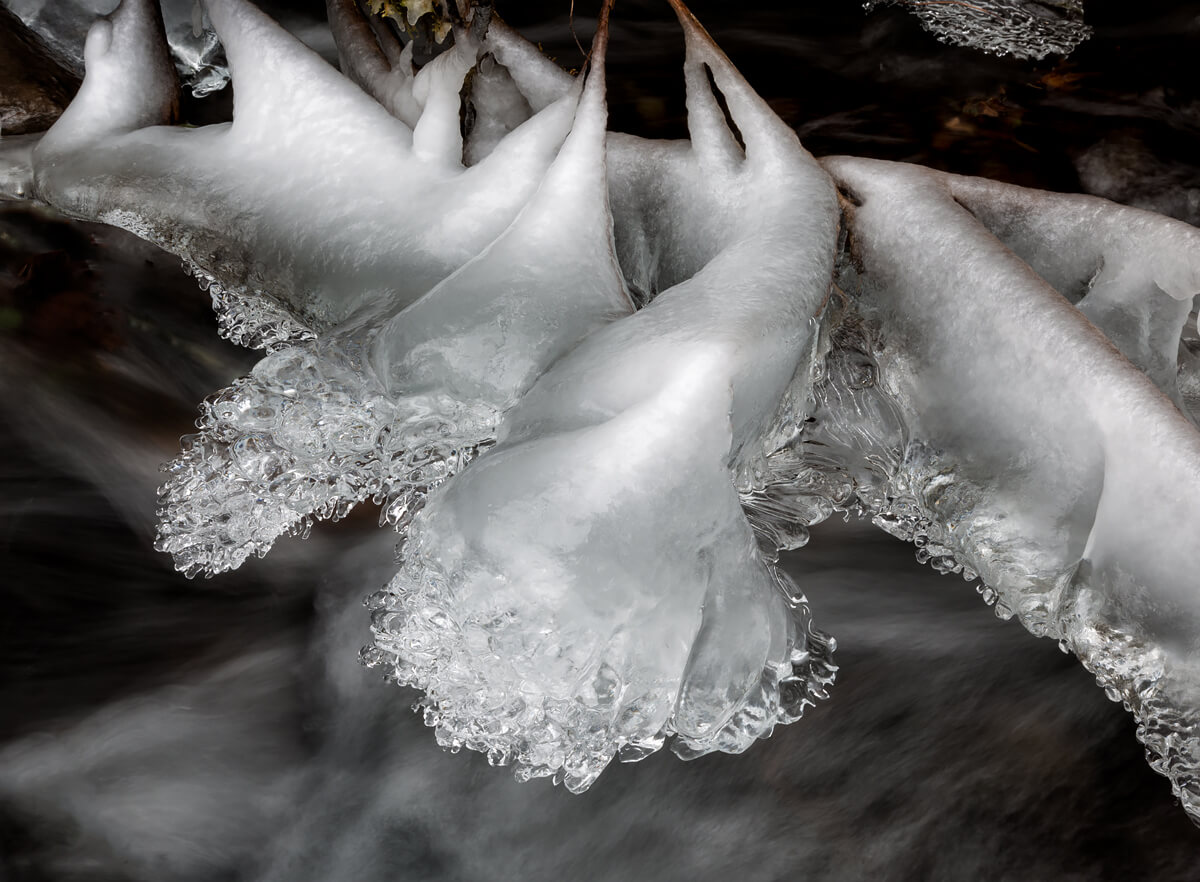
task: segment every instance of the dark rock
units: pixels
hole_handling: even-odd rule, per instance
[[[0,135],[23,134],[45,130],[57,119],[80,86],[79,78],[12,12],[0,4]]]

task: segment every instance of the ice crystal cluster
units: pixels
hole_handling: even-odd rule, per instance
[[[1040,60],[1049,55],[1067,55],[1091,35],[1091,30],[1083,21],[1083,3],[1079,0],[868,0],[864,7],[869,10],[881,6],[894,5],[906,7],[921,21],[922,25],[942,42],[969,47],[993,54]]]
[[[155,4],[127,0],[88,35],[86,80],[76,101],[26,158],[33,195],[69,214],[121,225],[179,255],[212,295],[223,334],[268,352],[250,374],[210,398],[162,488],[159,544],[186,574],[215,574],[267,553],[276,539],[373,499],[403,539],[394,579],[367,598],[373,641],[362,656],[394,681],[422,689],[425,718],[445,747],[478,749],[524,778],[549,776],[580,792],[615,758],[639,760],[667,742],[679,756],[742,751],[826,696],[834,677],[833,640],[814,628],[804,592],[777,569],[778,554],[808,541],[808,528],[836,513],[864,517],[917,547],[918,560],[971,581],[999,615],[1061,642],[1136,716],[1138,736],[1193,818],[1200,818],[1200,604],[1193,530],[1200,522],[1200,444],[1194,298],[1200,290],[1200,234],[1185,224],[1092,198],[1044,193],[902,164],[808,154],[679,1],[690,139],[666,143],[605,132],[606,3],[586,70],[570,77],[502,22],[458,24],[451,48],[417,70],[395,31],[374,27],[351,0],[328,2],[343,69],[334,69],[245,0],[206,0],[205,12],[223,43],[237,91],[233,123],[195,129],[171,126],[178,86]]]

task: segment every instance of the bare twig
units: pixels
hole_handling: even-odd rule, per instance
[[[580,53],[586,59],[589,53],[584,50],[575,28],[574,20],[575,4],[575,0],[570,0],[569,15],[569,29]]]

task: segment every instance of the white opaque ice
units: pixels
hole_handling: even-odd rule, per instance
[[[1047,193],[977,178],[941,174],[940,179],[958,201],[1061,294],[1070,300],[1173,400],[1183,408],[1178,384],[1180,336],[1196,295],[1200,292],[1200,230],[1180,221],[1084,195]]]
[[[909,430],[924,452],[904,463],[912,491],[961,557],[1035,633],[1058,637],[1138,716],[1140,737],[1191,813],[1200,812],[1194,781],[1200,764],[1197,707],[1200,696],[1200,598],[1196,591],[1197,554],[1189,532],[1200,519],[1200,437],[1187,417],[1091,323],[974,216],[982,214],[1053,276],[1070,258],[1038,242],[1032,218],[1056,208],[1052,199],[1030,192],[1017,216],[1018,191],[1003,190],[988,208],[988,186],[969,186],[916,166],[836,157],[824,164],[853,197],[852,246],[862,271],[848,270],[843,284],[862,310],[879,321],[889,350],[881,356],[882,377],[902,408]],[[1195,293],[1194,256],[1185,249],[1112,252],[1103,219],[1092,225],[1089,249],[1117,265],[1119,278],[1164,280],[1160,288],[1185,302]],[[1133,236],[1152,219],[1109,206]],[[1189,245],[1195,234],[1159,220],[1161,231]],[[1081,232],[1060,220],[1052,236],[1073,238]],[[1090,199],[1077,206],[1096,214],[1104,206]],[[955,200],[965,190],[974,215]]]
[[[269,298],[319,332],[358,312],[403,307],[475,255],[505,229],[535,189],[570,127],[575,101],[568,96],[520,126],[475,167],[462,169],[457,107],[464,63],[443,62],[427,76],[424,97],[432,116],[418,120],[419,136],[260,11],[242,0],[210,0],[207,10],[226,47],[237,93],[233,124],[190,129],[166,127],[176,86],[151,0],[126,0],[111,20],[96,24],[85,88],[34,153],[37,195],[69,214],[122,226],[184,257],[227,291],[248,299]],[[450,60],[473,52],[465,40]],[[241,338],[256,343],[256,334],[247,332]],[[456,109],[448,121],[447,101]]]
[[[692,253],[691,273],[638,312],[600,328],[555,362],[504,418],[497,446],[439,489],[409,532],[404,566],[375,610],[376,649],[392,660],[395,678],[426,690],[427,719],[445,743],[487,751],[498,762],[517,762],[520,776],[562,773],[570,789],[584,789],[618,751],[642,757],[678,729],[686,757],[717,749],[742,750],[784,718],[778,683],[789,675],[797,637],[777,581],[761,556],[734,485],[733,469],[763,453],[776,406],[813,344],[813,318],[828,292],[836,235],[837,207],[829,179],[684,10],[679,11],[688,39],[688,71],[709,67],[747,144],[741,155],[705,76],[688,76],[689,112],[695,142],[671,205],[681,213],[705,186],[720,186],[727,200],[711,222],[721,228],[709,254]]]

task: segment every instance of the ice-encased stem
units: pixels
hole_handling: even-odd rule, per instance
[[[217,572],[239,566],[248,555],[263,555],[281,534],[305,530],[313,518],[340,517],[369,496],[384,504],[384,519],[402,525],[416,513],[426,493],[493,441],[499,415],[512,406],[546,368],[596,328],[632,310],[613,251],[604,162],[605,122],[603,67],[594,66],[581,93],[567,97],[577,104],[571,131],[531,200],[497,240],[413,304],[393,315],[381,309],[370,321],[354,321],[309,346],[281,351],[260,363],[252,374],[206,404],[201,434],[175,463],[164,490],[160,549],[172,552],[185,572]]]
[[[882,375],[900,406],[914,440],[903,468],[915,503],[941,525],[942,537],[1034,634],[1053,636],[1076,653],[1112,696],[1133,710],[1153,766],[1167,775],[1191,816],[1200,817],[1197,783],[1200,766],[1200,662],[1194,646],[1200,623],[1196,546],[1185,535],[1200,519],[1200,434],[1188,418],[1087,319],[958,202],[962,184],[919,167],[839,157],[824,164],[855,201],[851,216],[852,255],[841,281],[860,309],[879,322],[889,346],[881,361]],[[1151,277],[1179,279],[1187,298],[1191,257],[1149,253],[1141,258],[1169,263]],[[1056,209],[1055,199],[1028,191],[1015,207],[1027,217]],[[1074,229],[1083,249],[1095,231],[1085,224]],[[991,205],[993,227],[1003,223],[1000,201]],[[1129,266],[1133,278],[1146,270]]]
[[[746,142],[746,154],[690,164],[692,194],[717,185],[730,201],[718,218],[724,244],[643,310],[599,329],[555,363],[503,420],[498,446],[442,487],[409,530],[404,567],[387,592],[373,600],[376,661],[390,665],[396,679],[426,689],[426,716],[443,743],[483,750],[497,763],[515,762],[521,777],[553,774],[574,791],[585,789],[615,754],[639,759],[675,731],[683,755],[744,748],[796,714],[781,697],[781,683],[796,678],[791,662],[807,654],[809,633],[790,616],[774,573],[759,553],[732,481],[731,468],[761,452],[761,436],[812,340],[813,318],[828,290],[838,221],[831,181],[680,6],[691,64],[708,65]],[[690,101],[696,138],[732,140],[719,105],[711,99]],[[688,88],[710,88],[706,78],[692,77]],[[687,205],[689,191],[681,188],[674,204]]]
[[[527,202],[569,130],[575,107],[571,97],[552,103],[503,138],[476,166],[463,170],[458,120],[459,90],[477,47],[465,38],[446,61],[428,66],[416,79],[426,103],[438,111],[417,120],[421,133],[414,148],[414,131],[246,0],[211,0],[207,11],[226,45],[237,93],[233,123],[189,129],[165,126],[176,89],[155,7],[142,0],[127,0],[112,18],[96,24],[91,67],[79,96],[34,152],[36,196],[69,215],[119,225],[181,256],[212,289],[215,304],[230,314],[223,326],[238,342],[273,348],[322,333],[363,312],[394,312],[415,300],[493,241]],[[104,50],[110,43],[129,48],[118,55]]]

